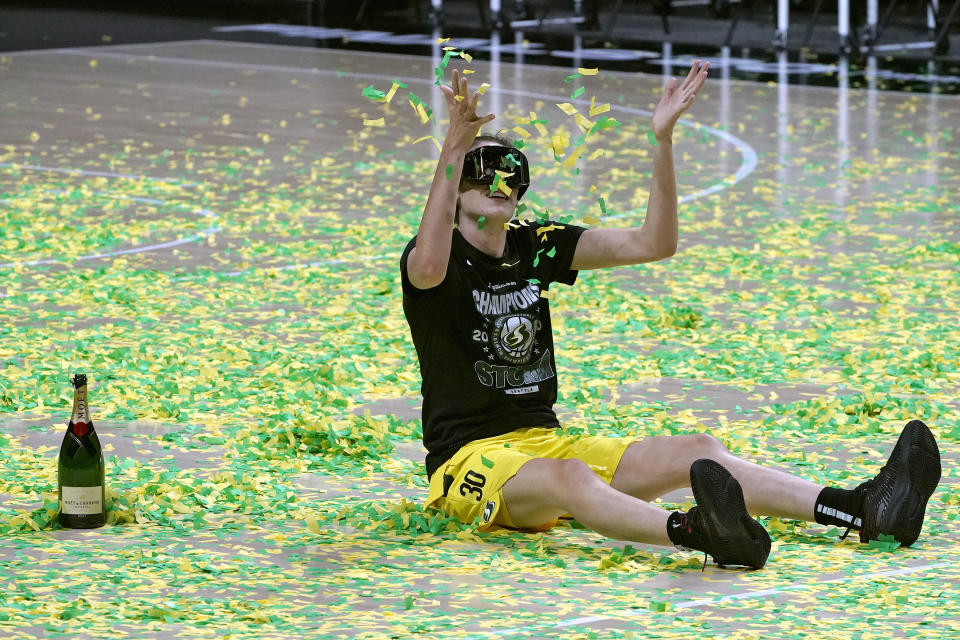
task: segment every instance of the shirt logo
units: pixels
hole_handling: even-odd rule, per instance
[[[504,316],[496,319],[494,323],[494,349],[499,357],[505,361],[514,364],[523,364],[529,361],[535,334],[535,329],[537,321],[535,317],[527,314],[519,315]]]

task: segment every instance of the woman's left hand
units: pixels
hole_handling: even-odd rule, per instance
[[[658,141],[672,141],[673,128],[681,115],[693,104],[695,97],[706,81],[709,63],[695,60],[687,76],[678,87],[676,78],[671,78],[667,83],[663,94],[652,115],[652,125],[654,135]]]

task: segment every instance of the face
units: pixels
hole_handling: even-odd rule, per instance
[[[461,220],[465,217],[475,221],[483,215],[486,223],[502,226],[502,224],[512,219],[518,203],[518,189],[512,189],[509,197],[500,189],[491,192],[490,185],[476,184],[466,181],[461,181],[459,199],[461,208],[460,212]],[[474,143],[470,149],[489,145],[502,146],[495,142],[487,140],[481,140]]]

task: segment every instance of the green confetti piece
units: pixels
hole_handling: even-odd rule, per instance
[[[667,612],[670,608],[670,602],[662,601],[650,601],[649,606],[649,610],[657,612]]]
[[[409,610],[413,608],[414,598],[411,596],[407,596],[405,599],[405,610]]]
[[[482,464],[488,468],[492,468],[494,467],[494,463],[493,461],[488,459],[481,454],[481,460]]]
[[[546,252],[546,255],[551,258],[555,257],[556,253],[556,247],[552,247],[549,251]]]
[[[428,117],[429,118],[436,122],[435,116],[431,106],[420,98],[412,92],[408,92],[408,99],[416,105],[422,105]],[[401,86],[406,87],[406,84]]]
[[[888,552],[895,551],[900,547],[900,543],[891,535],[887,534],[879,534],[878,539],[870,540],[868,543],[868,547],[881,551]]]
[[[564,82],[567,83],[571,82],[574,78],[575,79],[582,76],[579,72],[568,76],[565,78]]]
[[[599,205],[602,215],[606,215],[607,211],[606,210],[605,201],[603,197],[599,197],[598,200]]]
[[[450,181],[453,177],[454,172],[454,168],[453,164],[447,164],[445,168],[446,179]]]
[[[484,216],[479,216],[477,220],[477,225],[480,230],[484,229],[486,221],[486,217]]]
[[[537,267],[539,263],[540,255],[542,253],[546,250],[544,249],[540,249],[534,259],[533,263],[533,267]]]
[[[657,139],[652,130],[647,132],[647,138],[651,145],[656,146],[658,146],[658,143]]]
[[[582,86],[577,89],[571,94],[571,99],[576,99],[582,95],[583,95],[585,91],[585,87]]]
[[[362,95],[367,98],[373,100],[377,100],[385,98],[386,94],[385,92],[375,89],[373,85],[371,85],[362,89]]]

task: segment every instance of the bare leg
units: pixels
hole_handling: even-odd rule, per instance
[[[625,452],[611,483],[615,489],[644,500],[651,500],[673,490],[690,486],[689,473],[691,464],[698,458],[709,458],[723,465],[741,485],[748,511],[753,514],[774,516],[814,522],[815,501],[823,487],[779,470],[761,466],[735,456],[717,439],[707,434],[695,434],[687,436],[672,436],[652,437],[631,444]]]
[[[528,461],[503,487],[504,502],[514,523],[523,527],[537,527],[565,513],[569,513],[586,527],[608,538],[667,546],[672,546],[666,529],[669,512],[617,490],[608,485],[583,462],[577,459],[548,459],[538,458]]]

